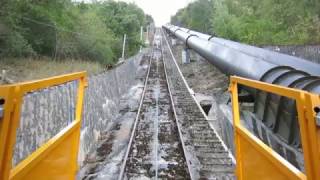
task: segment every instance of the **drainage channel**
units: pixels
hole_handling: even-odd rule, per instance
[[[174,111],[170,97],[171,97],[168,87],[162,53],[161,40],[161,33],[158,29],[155,37],[153,50],[150,62],[150,68],[145,88],[145,92],[144,95],[132,134],[131,140],[128,147],[127,154],[123,162],[120,174],[119,179],[190,179],[190,175],[186,161],[183,146],[180,140],[179,131],[176,122]]]

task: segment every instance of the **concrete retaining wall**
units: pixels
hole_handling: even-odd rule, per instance
[[[30,93],[25,95],[21,114],[20,125],[17,131],[17,139],[14,154],[13,164],[15,165],[22,160],[55,135],[75,119],[75,103],[77,86],[77,82],[71,82],[66,84]],[[96,148],[96,143],[102,130],[107,129],[108,122],[118,114],[121,97],[134,85],[144,77],[145,70],[140,65],[141,60],[144,53],[141,53],[129,59],[123,64],[109,71],[89,78],[88,81],[89,86],[86,90],[85,96],[85,100],[82,124],[81,141],[79,158],[80,164],[85,158],[87,153]]]
[[[140,62],[143,55],[138,55],[125,63],[114,69],[103,74],[93,77],[89,78],[89,86],[86,91],[86,95],[84,108],[83,123],[82,128],[80,149],[79,160],[81,163],[84,160],[87,153],[94,150],[96,148],[98,139],[101,133],[108,129],[109,122],[119,114],[121,101],[122,96],[126,94],[132,86],[134,86],[140,80],[136,78],[138,77],[144,78],[144,75],[140,73],[145,73],[145,71],[141,70]]]
[[[22,160],[69,124],[74,119],[75,115],[75,103],[77,86],[77,82],[72,82],[64,85],[57,86],[46,89],[40,91],[29,93],[24,96],[24,101],[22,105],[20,123],[19,127],[17,131],[16,139],[16,143],[14,152],[13,163],[16,164]]]

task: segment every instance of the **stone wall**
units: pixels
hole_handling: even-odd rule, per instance
[[[17,133],[17,137],[13,161],[14,166],[59,132],[71,122],[75,119],[75,102],[78,82],[71,82],[66,84],[48,88],[40,91],[27,93],[24,97],[24,101],[22,105],[20,123]],[[88,87],[85,93],[84,109],[83,113],[79,160],[81,163],[89,152],[96,148],[96,144],[101,132],[107,128],[109,120],[118,115],[121,97],[127,93],[129,89],[143,79],[146,71],[146,67],[141,66],[141,59],[145,51],[127,60],[122,64],[115,68],[106,72],[88,78]]]
[[[123,96],[128,92],[131,87],[137,84],[140,78],[144,78],[145,69],[140,64],[142,55],[137,55],[137,56],[129,60],[125,63],[114,69],[103,74],[92,77],[89,80],[89,86],[86,90],[86,95],[85,99],[83,121],[82,128],[80,149],[79,160],[81,163],[84,160],[87,153],[94,150],[97,146],[98,137],[99,139],[101,133],[108,129],[108,125],[111,125],[110,121],[116,117],[119,113],[121,101]]]
[[[20,122],[16,137],[16,143],[14,152],[13,163],[16,164],[25,158],[39,147],[48,140],[55,135],[70,123],[75,117],[75,103],[77,86],[78,82],[71,82],[66,84],[52,87],[38,91],[29,93],[24,96],[22,105]]]

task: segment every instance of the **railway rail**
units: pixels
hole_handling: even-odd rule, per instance
[[[210,126],[199,106],[193,98],[189,91],[189,88],[180,71],[165,37],[159,29],[155,37],[153,50],[150,60],[150,65],[147,76],[143,95],[126,154],[120,172],[119,179],[134,179],[138,178],[171,179],[234,179],[234,161],[227,149],[216,133]]]
[[[150,64],[141,104],[138,113],[137,117],[130,140],[127,152],[119,178],[121,179],[125,177],[129,179],[135,178],[176,179],[190,179],[190,177],[180,139],[170,100],[170,94],[168,87],[162,56],[160,39],[154,39],[159,43],[155,43],[154,47],[150,57]]]
[[[192,173],[192,179],[235,179],[234,170],[235,161],[225,145],[213,128],[211,128],[207,120],[204,112],[191,93],[190,89],[179,68],[174,57],[166,37],[163,32],[162,38],[165,44],[163,47],[164,60],[168,79],[168,83],[172,93],[172,97],[176,113],[175,113],[181,132],[181,138],[183,142],[186,153],[186,158],[189,165],[189,168]]]

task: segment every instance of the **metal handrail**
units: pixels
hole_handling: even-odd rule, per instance
[[[87,72],[78,72],[35,81],[14,84],[10,85],[0,86],[0,96],[5,100],[5,104],[2,107],[2,119],[0,122],[0,180],[17,179],[42,179],[48,176],[52,178],[56,177],[68,179],[74,179],[78,168],[77,161],[80,137],[80,131],[84,90],[87,85]],[[35,91],[67,83],[73,81],[78,81],[77,101],[74,121],[45,143],[12,169],[12,162],[14,146],[16,142],[16,134],[20,119],[21,107],[23,101],[23,97],[26,93]],[[59,161],[54,160],[59,158]]]
[[[233,120],[235,137],[236,151],[236,158],[237,164],[236,173],[239,180],[245,179],[249,179],[253,177],[258,178],[258,173],[260,177],[266,177],[270,179],[279,179],[279,177],[285,177],[285,179],[308,179],[313,180],[320,179],[320,160],[320,140],[320,129],[317,125],[315,119],[317,115],[314,109],[320,105],[320,100],[319,95],[300,90],[262,82],[234,76],[232,76],[230,80],[230,85],[229,89],[231,93],[232,98]],[[243,126],[240,121],[240,112],[238,97],[238,85],[246,86],[271,93],[290,98],[295,100],[297,104],[298,117],[300,128],[300,132],[305,164],[305,173],[301,172],[278,154]]]

